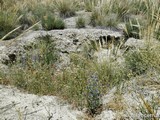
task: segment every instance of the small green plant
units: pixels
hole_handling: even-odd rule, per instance
[[[88,12],[92,12],[92,10],[95,9],[93,8],[97,6],[98,2],[97,0],[84,0],[85,8],[86,11]]]
[[[40,42],[37,44],[32,46],[32,49],[30,50],[25,54],[21,57],[19,61],[23,64],[23,63],[26,64],[29,62],[30,63],[39,62],[39,64],[45,65],[43,64],[52,65],[59,59],[59,57],[57,51],[59,51],[55,48],[55,44],[51,39],[49,35],[42,37],[39,38]]]
[[[53,16],[55,15],[50,14],[45,16],[42,18],[42,27],[46,30],[59,29],[64,29],[65,28],[65,24],[63,20],[60,18]]]
[[[72,0],[55,0],[54,3],[55,8],[56,8],[59,13],[61,17],[68,17],[76,15],[75,14],[76,7],[77,5],[76,1]]]
[[[125,56],[127,68],[132,70],[132,72],[139,75],[140,74],[145,73],[148,68],[148,64],[146,62],[145,64],[145,59],[143,58],[144,56],[142,55],[144,54],[139,51],[133,51],[131,52],[130,52]]]
[[[8,10],[9,11],[0,11],[0,38],[1,38],[11,31],[17,27],[20,17],[19,18],[16,12],[12,12]],[[12,38],[16,36],[16,34],[11,34],[13,35],[7,36],[9,37],[5,39],[7,39]]]
[[[133,8],[131,10],[132,13],[137,14],[142,14],[146,13],[147,9],[147,5],[145,1],[138,0],[134,2],[132,2],[133,4]]]
[[[95,72],[95,74],[92,74],[88,80],[87,85],[87,104],[89,111],[89,112],[92,116],[101,112],[102,111],[98,111],[98,110],[101,106],[102,102],[101,104],[101,97],[100,88],[98,76]]]
[[[160,69],[159,65],[158,65],[160,57],[159,54],[159,45],[154,45],[154,47],[150,44],[148,47],[142,50],[136,50],[128,52],[125,56],[126,66],[128,69],[132,71],[134,75],[137,74],[135,75],[139,74],[138,75],[146,73],[146,71],[150,69],[154,69],[159,71]]]
[[[59,58],[58,51],[56,48],[56,46],[54,42],[54,41],[51,40],[51,36],[48,35],[40,38],[38,38],[42,41],[35,47],[37,48],[41,48],[39,49],[40,53],[39,52],[40,56],[40,62],[43,64],[52,65],[57,61],[58,61]]]
[[[55,26],[54,29],[64,29],[65,28],[65,24],[63,20],[60,18],[56,18],[54,22]]]
[[[63,29],[65,25],[64,24],[63,20],[59,18],[54,16],[54,11],[53,7],[41,4],[42,3],[35,4],[37,5],[33,5],[29,3],[28,2],[27,6],[23,5],[25,6],[21,8],[20,7],[19,14],[22,15],[22,19],[20,21],[21,25],[22,23],[23,29],[26,29],[39,21],[41,21],[42,25],[43,28],[47,30],[56,29]]]
[[[91,15],[90,20],[90,24],[95,27],[97,26],[106,28],[107,27],[112,28],[116,28],[119,22],[118,18],[116,14],[110,13],[111,12],[107,9],[103,8],[96,8],[98,9],[94,9]]]
[[[133,37],[138,39],[141,38],[142,34],[141,33],[143,25],[142,27],[142,24],[137,20],[139,19],[130,19],[129,22],[126,22],[125,25],[124,33],[126,37],[126,38]]]
[[[76,21],[76,27],[79,28],[84,28],[86,23],[84,18],[82,17],[78,17]]]
[[[95,26],[103,24],[102,23],[103,17],[102,16],[96,8],[92,13],[90,19],[90,21],[91,25],[95,27]]]
[[[130,12],[130,8],[132,7],[131,1],[125,0],[121,1],[117,0],[114,0],[110,1],[110,11],[116,14],[117,14],[118,18],[119,19],[123,21],[123,18]]]
[[[113,15],[109,16],[109,18],[106,18],[105,26],[111,28],[109,29],[113,28],[117,28],[117,26],[120,21],[118,20],[118,16],[116,15]]]
[[[20,21],[20,23],[23,27],[23,29],[26,29],[33,25],[39,21],[45,16],[46,16],[46,14],[50,13],[54,13],[54,9],[52,5],[47,3],[47,0],[46,3],[39,2],[35,0],[36,1],[22,1],[24,2],[20,1],[23,3],[18,3],[21,5],[17,6],[19,5],[16,6],[19,7],[18,12],[19,16],[23,16],[22,17]]]
[[[157,112],[158,114],[158,108],[160,104],[157,97],[153,96],[151,101],[150,102],[146,101],[142,95],[140,95],[140,98],[142,101],[143,102],[140,108],[142,115],[141,119],[142,118],[144,120],[151,120],[149,119],[158,120],[159,119],[158,116]]]
[[[39,4],[34,6],[34,8],[31,4],[27,4],[27,6],[23,6],[23,7],[19,9],[18,13],[20,14],[18,15],[22,15],[22,17],[20,21],[20,24],[23,25],[23,29],[26,29],[42,19],[43,17],[44,16],[45,16],[48,10],[43,6]]]

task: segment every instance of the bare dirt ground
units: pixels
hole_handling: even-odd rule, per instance
[[[41,96],[30,94],[24,93],[17,89],[9,86],[6,86],[0,85],[0,120],[76,120],[80,118],[83,114],[83,113],[77,110],[75,110],[71,109],[71,106],[58,99],[57,97],[53,96]]]

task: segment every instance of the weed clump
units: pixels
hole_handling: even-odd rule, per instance
[[[101,9],[103,8],[97,8],[99,9],[94,9],[91,15],[90,20],[90,24],[95,27],[100,26],[98,27],[103,27],[107,28],[108,27],[112,28],[116,28],[119,22],[119,20],[116,14],[111,13],[107,10],[109,9],[103,9],[105,8]]]
[[[65,28],[65,24],[63,20],[61,18],[57,18],[53,15],[49,15],[51,14],[44,16],[42,19],[42,27],[46,30],[60,29],[64,29]]]
[[[58,1],[60,0],[55,0],[54,3],[56,9],[59,13],[61,17],[70,17],[75,15],[76,8],[77,4],[76,1],[66,0],[62,0]]]
[[[134,75],[138,75],[143,74],[147,72],[147,70],[158,70],[159,72],[160,68],[159,63],[160,63],[159,58],[160,60],[159,51],[159,45],[155,47],[151,47],[151,46],[145,49],[139,50],[129,51],[125,56],[126,65],[127,69],[131,70]]]
[[[47,37],[40,38],[40,43],[35,45],[33,45],[31,50],[23,54],[25,56],[20,57],[20,55],[17,59],[16,64],[12,65],[11,66],[11,76],[8,76],[8,80],[9,78],[12,85],[13,84],[17,87],[28,91],[32,93],[39,94],[54,94],[52,93],[55,89],[54,82],[53,83],[55,67],[55,61],[56,63],[59,57],[57,53],[57,48],[56,50],[55,45],[51,40],[50,36],[45,36]],[[15,70],[16,68],[16,72]]]
[[[85,0],[84,2],[85,6],[85,10],[88,12],[92,12],[92,11],[94,8],[94,6],[95,8],[98,3],[98,1],[96,0]]]
[[[8,10],[9,11],[0,11],[0,38],[1,38],[11,31],[17,27],[19,20],[20,19],[17,15],[17,14]],[[16,37],[16,34],[13,35],[14,34],[10,35],[7,39],[15,37],[13,36],[15,35]]]
[[[85,19],[82,17],[78,17],[78,19],[76,21],[76,27],[79,28],[84,28],[86,23],[85,24]]]
[[[127,23],[127,20],[125,24],[124,34],[127,38],[132,37],[137,38],[138,39],[142,37],[142,34],[141,34],[143,26],[141,22],[137,19],[130,19]]]
[[[144,58],[143,53],[142,53],[138,51],[132,51],[134,52],[129,52],[126,56],[125,58],[127,67],[129,69],[135,74],[139,75],[145,73],[148,68],[148,64],[146,63]]]

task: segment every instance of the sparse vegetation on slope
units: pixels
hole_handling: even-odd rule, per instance
[[[157,74],[160,74],[160,6],[159,0],[112,0],[52,0],[45,0],[47,1],[39,0],[0,0],[0,38],[6,40],[13,39],[38,22],[38,26],[31,30],[45,30],[47,31],[55,29],[63,29],[67,28],[65,22],[66,20],[73,21],[68,17],[76,17],[75,23],[75,27],[85,29],[87,20],[84,16],[78,15],[78,10],[87,11],[89,20],[89,27],[94,29],[97,28],[102,29],[119,30],[123,32],[124,37],[124,41],[131,37],[138,39],[142,39],[146,43],[143,48],[133,48],[127,47],[122,44],[117,46],[113,43],[122,39],[109,36],[102,36],[93,40],[88,37],[85,41],[81,41],[77,40],[76,35],[72,34],[72,39],[75,41],[74,45],[79,44],[80,48],[82,47],[79,52],[69,53],[64,50],[61,54],[68,54],[70,61],[69,66],[58,70],[57,65],[60,62],[60,52],[57,48],[52,36],[48,36],[39,38],[39,42],[37,45],[36,43],[23,53],[19,53],[19,56],[12,63],[8,65],[9,74],[0,71],[0,83],[5,85],[9,84],[30,92],[31,93],[42,95],[55,95],[67,100],[70,103],[81,109],[86,108],[90,115],[94,117],[102,110],[102,96],[106,94],[111,89],[118,86],[135,77],[143,75],[147,75],[151,71]],[[100,62],[98,60],[94,55],[103,49],[103,45],[108,46],[105,48],[109,55],[106,55],[106,61]],[[152,114],[156,112],[151,109],[149,102],[148,104],[142,96],[141,98],[144,104],[141,109],[142,109],[141,114]],[[119,51],[124,53],[119,55]],[[159,78],[157,83],[159,86]],[[90,43],[85,42],[90,40]],[[121,56],[121,61],[118,60]],[[159,106],[158,102],[155,103]],[[53,38],[57,40],[59,38]],[[119,108],[124,108],[123,106]]]

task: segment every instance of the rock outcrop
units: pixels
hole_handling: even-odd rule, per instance
[[[43,31],[30,31],[22,36],[18,38],[13,40],[0,42],[0,63],[7,64],[9,60],[10,61],[14,61],[16,58],[17,54],[21,52],[25,52],[25,48],[28,46],[29,46],[34,43],[38,43],[38,38],[40,37],[47,36],[47,35],[51,36],[51,40],[55,41],[56,45],[57,48],[59,49],[62,61],[66,62],[65,63],[65,64],[69,62],[69,59],[67,59],[67,55],[72,52],[75,52],[83,50],[81,48],[83,45],[84,44],[89,41],[95,41],[102,46],[104,46],[101,44],[105,44],[113,39],[117,40],[115,41],[120,41],[123,36],[122,32],[117,32],[108,30],[98,29],[64,29],[66,30],[61,30]]]

